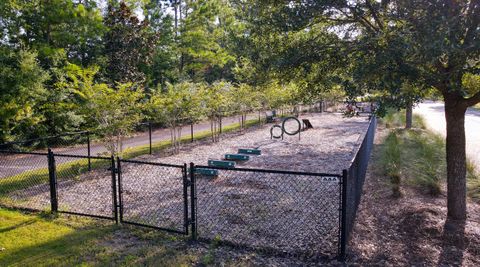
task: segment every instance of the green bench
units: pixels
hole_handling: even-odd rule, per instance
[[[209,176],[218,176],[218,170],[214,169],[200,168],[195,168],[195,173],[202,175]]]
[[[255,149],[239,149],[238,152],[240,154],[246,154],[257,155],[261,155],[261,150]]]
[[[228,160],[234,160],[245,161],[249,160],[249,156],[248,155],[234,154],[225,154],[225,159]]]
[[[230,161],[214,160],[208,160],[208,166],[222,167],[225,168],[234,168],[235,166],[235,162]]]

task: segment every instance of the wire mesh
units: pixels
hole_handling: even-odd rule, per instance
[[[354,225],[357,210],[360,203],[362,192],[368,165],[370,154],[373,148],[373,143],[377,124],[376,117],[372,116],[369,127],[360,147],[348,170],[347,180],[346,182],[347,186],[346,199],[346,229],[344,230],[346,233],[346,239],[348,240]]]
[[[121,168],[120,178],[121,210],[121,218],[123,222],[143,225],[181,233],[185,233],[186,226],[187,196],[185,180],[186,170],[184,165],[170,165],[136,161],[120,160]]]
[[[245,247],[269,253],[276,253],[313,258],[334,256],[338,251],[339,240],[340,177],[333,175],[322,175],[276,172],[236,169],[219,169],[219,175],[215,178],[196,175],[196,192],[197,202],[196,209],[198,237],[201,239],[214,240],[237,246]]]
[[[89,132],[76,132],[72,133],[68,133],[52,136],[42,138],[38,138],[18,141],[0,144],[0,150],[18,151],[29,152],[33,151],[38,152],[46,152],[48,148],[51,148],[54,152],[61,153],[79,155],[88,155],[88,143],[91,136]]]
[[[88,157],[68,155],[55,155],[55,160],[57,184],[58,211],[63,212],[99,217],[114,218],[113,192],[112,169],[112,158],[91,157],[91,170],[88,169]]]
[[[37,210],[45,210],[50,208],[49,185],[48,154],[44,153],[35,154],[6,151],[0,151],[0,205],[6,207],[19,208]]]

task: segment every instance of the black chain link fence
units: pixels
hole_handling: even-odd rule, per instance
[[[47,153],[29,153],[6,151],[0,151],[0,205],[6,207],[10,207],[34,210],[50,210],[50,203],[42,201],[44,194],[49,194],[50,190],[49,185],[49,159]]]
[[[373,116],[370,120],[369,127],[358,150],[354,157],[348,170],[344,170],[343,196],[342,207],[343,214],[342,219],[342,243],[340,255],[343,259],[346,253],[346,249],[350,235],[354,225],[357,211],[360,202],[369,160],[373,145],[377,123],[377,119]]]
[[[119,167],[120,195],[120,216],[121,222],[156,228],[173,232],[182,233],[186,233],[188,215],[186,166],[127,160],[118,160]]]
[[[176,165],[98,157],[55,153],[50,150],[46,153],[0,150],[0,206],[36,210],[47,210],[114,220],[136,225],[150,227],[188,235],[190,227],[193,239],[208,240],[265,252],[313,259],[339,257],[344,260],[348,242],[353,226],[362,191],[376,127],[376,118],[372,117],[368,130],[348,170],[344,170],[343,174],[323,174],[257,169],[228,169],[217,167]],[[205,176],[195,171],[201,168],[218,170],[218,177]]]
[[[197,234],[199,239],[205,239],[258,250],[269,253],[294,255],[306,257],[328,257],[337,254],[339,245],[339,205],[341,194],[340,175],[275,171],[256,169],[227,169],[203,166],[195,166],[195,168],[206,168],[218,170],[218,176],[214,178],[199,175],[195,176],[197,202],[196,209],[196,216]]]
[[[116,219],[116,185],[115,162],[112,157],[89,157],[73,155],[63,155],[55,154],[54,159],[55,163],[56,197],[55,199],[58,213],[59,212],[109,219]]]

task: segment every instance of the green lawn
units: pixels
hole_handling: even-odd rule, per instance
[[[219,246],[214,242],[210,244],[191,242],[186,237],[179,235],[171,235],[161,231],[126,225],[116,226],[112,222],[94,219],[88,219],[76,216],[61,215],[57,217],[35,213],[25,213],[0,208],[0,266],[107,266],[243,266],[259,266],[257,262],[274,262],[273,265],[277,265],[285,259],[265,259],[269,256],[262,256],[255,253]]]
[[[55,218],[39,214],[27,214],[11,210],[0,209],[0,266],[107,266],[111,265],[120,266],[142,266],[146,265],[155,266],[185,266],[197,261],[203,261],[203,253],[195,253],[181,250],[179,246],[186,246],[186,242],[178,237],[167,235],[159,231],[139,228],[120,227],[108,222],[71,216],[63,216]]]
[[[94,253],[101,252],[101,249],[95,241],[97,238],[101,238],[111,234],[114,228],[113,226],[108,226],[96,225],[96,227],[88,227],[90,223],[88,219],[69,217],[69,221],[57,218],[50,218],[46,216],[25,214],[15,211],[0,209],[0,266],[29,266],[74,265],[83,261],[83,258]]]

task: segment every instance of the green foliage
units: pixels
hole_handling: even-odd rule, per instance
[[[36,53],[22,50],[16,52],[0,46],[0,84],[0,142],[12,141],[16,139],[29,139],[31,133],[31,129],[36,129],[40,123],[44,121],[45,117],[41,113],[41,105],[38,100],[44,101],[47,96],[47,92],[43,84],[47,80],[49,76],[39,65],[37,61]]]
[[[391,109],[383,119],[381,123],[392,130],[383,143],[382,156],[382,164],[386,174],[390,177],[393,184],[394,195],[400,191],[400,181],[407,185],[412,185],[421,189],[434,196],[441,194],[443,184],[445,180],[446,174],[445,143],[443,137],[426,130],[422,117],[414,114],[413,129],[409,130],[397,129],[403,128],[405,115],[400,112],[396,112]],[[473,198],[478,200],[480,186],[478,173],[471,162],[467,166],[467,175],[468,195]]]
[[[400,142],[396,132],[392,131],[387,137],[384,142],[384,147],[382,155],[382,162],[385,173],[390,179],[392,186],[393,197],[401,197],[400,183],[401,185],[401,159]]]
[[[177,152],[180,144],[182,126],[188,123],[188,124],[197,122],[201,117],[203,112],[200,101],[200,96],[198,92],[198,85],[187,82],[184,82],[173,85],[167,82],[166,92],[157,91],[152,95],[148,104],[148,108],[152,118],[157,121],[164,121],[171,128],[171,141]]]
[[[467,161],[467,187],[468,193],[471,197],[480,201],[480,172],[478,168],[473,162],[469,161]]]
[[[255,61],[254,39],[245,17],[245,10],[238,2],[221,0],[183,1],[144,0],[108,1],[106,9],[102,11],[95,0],[77,1],[68,0],[34,1],[1,1],[0,14],[2,27],[0,49],[0,76],[2,80],[0,100],[0,142],[29,139],[79,130],[104,131],[113,151],[121,150],[117,140],[129,133],[133,124],[146,115],[160,124],[177,125],[176,136],[181,137],[180,129],[184,124],[198,121],[206,117],[211,120],[214,138],[219,129],[220,117],[230,115],[240,115],[241,126],[244,127],[246,112],[269,108],[285,108],[297,103],[308,89],[305,80],[287,81],[268,75],[259,69]],[[311,102],[318,100],[312,93],[308,95]],[[143,104],[148,104],[149,108],[144,112]],[[322,70],[318,68],[311,71],[317,73]],[[125,97],[123,103],[118,97]]]
[[[111,84],[118,82],[126,83],[129,82],[135,82],[143,85],[146,79],[145,74],[139,69],[144,65],[150,63],[154,50],[154,45],[156,41],[155,35],[149,30],[147,20],[140,21],[134,14],[131,8],[122,1],[118,7],[111,4],[108,7],[108,14],[105,22],[108,28],[108,32],[105,36],[105,51],[108,61],[106,76]]]
[[[129,134],[142,119],[142,115],[140,112],[144,107],[139,101],[141,97],[141,93],[139,89],[132,88],[132,84],[118,84],[116,89],[111,88],[104,84],[97,87],[98,89],[90,100],[91,104],[91,117],[99,124],[98,133],[102,134],[108,150],[115,156],[122,151],[122,139]]]
[[[225,45],[226,39],[226,32],[230,26],[233,20],[231,12],[226,1],[216,0],[202,0],[189,2],[185,8],[189,10],[180,29],[179,46],[181,56],[180,65],[180,72],[186,74],[190,78],[197,81],[205,79],[210,82],[223,78],[213,74],[215,69],[221,69],[230,61],[235,59],[229,52]]]

